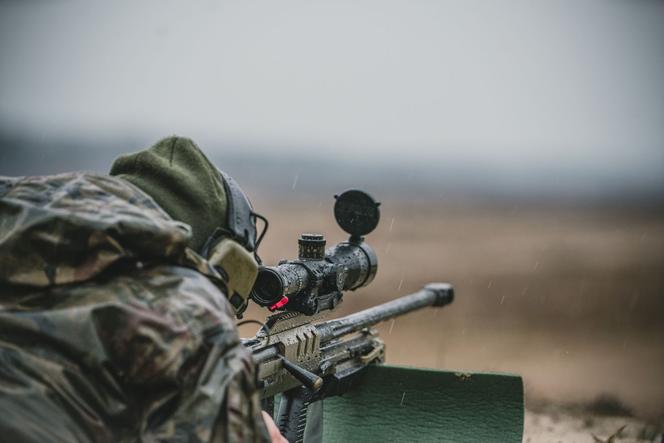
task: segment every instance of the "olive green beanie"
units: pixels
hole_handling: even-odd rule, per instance
[[[110,175],[119,177],[128,181],[138,187],[149,195],[174,219],[190,225],[193,233],[189,246],[196,251],[200,251],[205,242],[217,227],[226,227],[227,198],[221,176],[219,172],[191,139],[173,136],[163,139],[150,148],[136,153],[120,156],[111,167]]]

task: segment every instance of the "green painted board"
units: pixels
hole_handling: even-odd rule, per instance
[[[523,386],[521,378],[515,375],[476,373],[467,374],[381,365],[368,367],[358,388],[340,397],[326,399],[323,403],[324,417],[323,442],[456,442],[521,442],[523,430]]]

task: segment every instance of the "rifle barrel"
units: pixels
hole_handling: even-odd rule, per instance
[[[376,324],[383,321],[429,306],[443,306],[452,302],[454,297],[453,287],[447,283],[432,283],[427,285],[420,291],[368,309],[337,319],[332,320],[316,325],[322,342],[331,340]]]

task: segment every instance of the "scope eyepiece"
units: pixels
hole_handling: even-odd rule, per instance
[[[251,293],[251,298],[258,304],[262,306],[271,306],[279,301],[283,294],[283,282],[279,274],[275,269],[268,267],[261,267],[259,270],[254,287]]]

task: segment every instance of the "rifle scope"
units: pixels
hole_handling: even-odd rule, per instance
[[[274,310],[279,309],[312,315],[322,310],[334,308],[342,298],[342,291],[354,290],[367,285],[373,280],[377,271],[377,257],[372,248],[364,241],[363,236],[374,230],[378,223],[380,215],[378,209],[379,203],[366,193],[356,190],[349,190],[336,197],[334,212],[336,220],[342,229],[351,235],[350,239],[325,250],[325,238],[319,234],[302,234],[298,240],[299,252],[297,260],[283,260],[276,266],[260,267],[251,296],[256,303]]]

